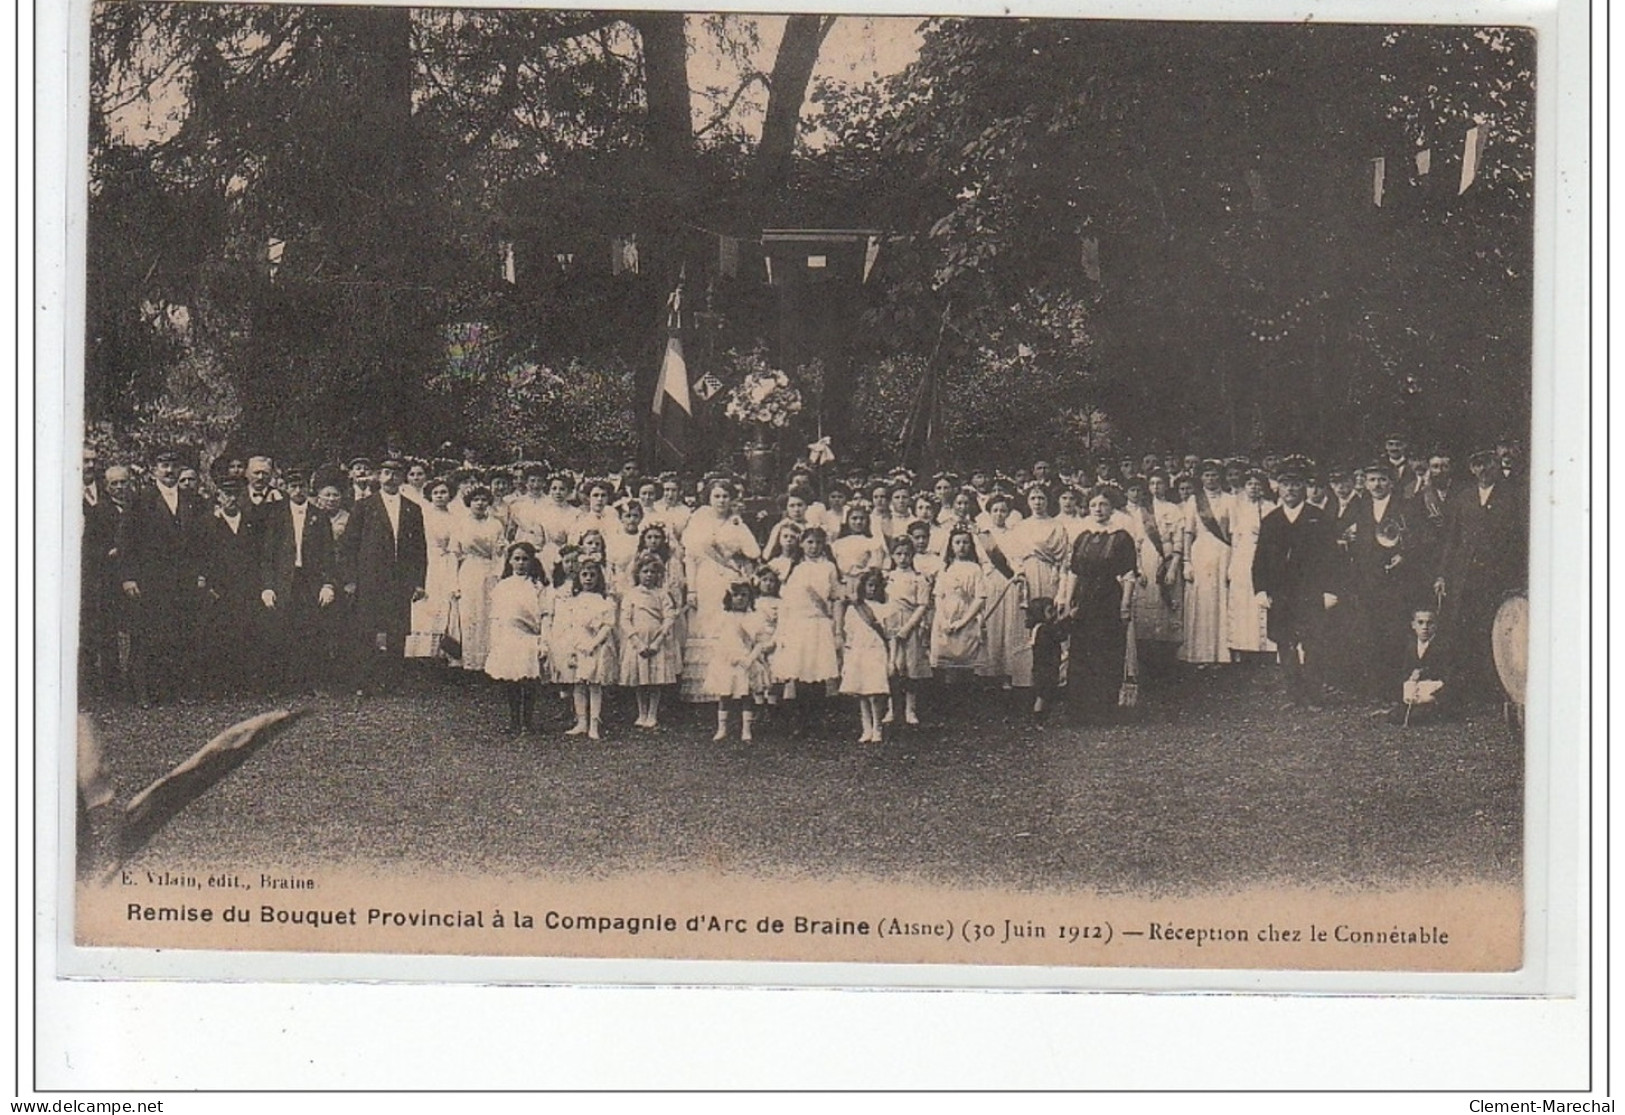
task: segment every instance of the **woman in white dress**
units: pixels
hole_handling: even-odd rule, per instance
[[[427,564],[424,588],[426,597],[411,604],[411,628],[414,633],[442,634],[447,631],[457,587],[457,557],[453,548],[453,534],[459,519],[450,510],[452,487],[446,479],[436,479],[427,484],[423,493],[426,498],[422,507],[427,555]]]
[[[1145,505],[1130,502],[1130,510],[1141,520],[1147,544],[1142,544],[1140,573],[1142,580],[1141,589],[1135,596],[1135,634],[1141,661],[1154,671],[1171,667],[1183,638],[1182,602],[1185,585],[1183,572],[1188,544],[1185,513],[1171,498],[1169,475],[1155,469],[1143,480]],[[1135,494],[1131,485],[1131,502]]]
[[[1028,602],[1041,598],[1048,599],[1060,606],[1058,595],[1062,579],[1071,555],[1071,540],[1064,526],[1051,512],[1048,494],[1044,487],[1035,483],[1029,487],[1027,494],[1028,517],[1010,529],[1011,544],[1019,556],[1013,563],[1017,576],[1016,593],[1024,616]],[[1032,648],[1024,638],[1013,650],[1010,661],[1013,688],[1028,689],[1033,688]]]
[[[1254,469],[1248,473],[1231,501],[1231,521],[1232,550],[1226,607],[1227,611],[1229,647],[1236,657],[1273,655],[1276,647],[1267,634],[1268,611],[1257,603],[1253,586],[1252,567],[1262,518],[1274,505],[1265,499],[1268,488],[1268,476]]]
[[[1021,582],[1016,580],[1025,552],[1009,521],[1012,509],[1012,496],[997,491],[987,500],[986,527],[978,535],[980,547],[986,559],[985,571],[988,582],[989,602],[986,620],[987,646],[983,676],[998,680],[1005,689],[1011,688],[1015,660],[1027,647],[1028,639]]]
[[[683,547],[690,612],[684,645],[681,696],[687,702],[716,700],[716,695],[705,693],[705,679],[715,638],[714,627],[723,612],[726,595],[730,585],[746,578],[761,552],[755,538],[735,510],[735,491],[731,482],[717,479],[707,489],[707,505],[695,511],[685,526]]]
[[[559,563],[563,546],[574,541],[579,533],[577,522],[581,511],[567,501],[573,488],[571,478],[565,473],[556,473],[548,478],[546,492],[539,504],[527,512],[526,521],[532,534],[528,536],[538,547],[538,556],[545,569],[551,570]]]
[[[504,523],[491,514],[492,497],[489,488],[477,486],[468,491],[468,515],[457,519],[451,543],[458,562],[456,595],[462,634],[462,663],[465,670],[483,671],[489,647],[489,603],[491,591],[500,578],[506,546]]]
[[[1207,460],[1201,465],[1198,488],[1185,506],[1186,531],[1190,541],[1185,572],[1186,588],[1183,604],[1183,638],[1179,659],[1203,667],[1230,662],[1226,587],[1231,567],[1230,498],[1222,489],[1223,465],[1217,460]]]

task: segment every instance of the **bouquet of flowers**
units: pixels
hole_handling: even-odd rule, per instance
[[[734,364],[745,371],[743,379],[730,391],[725,410],[727,417],[743,423],[785,428],[793,416],[801,411],[803,403],[800,391],[792,385],[784,372],[770,366],[761,352],[757,350],[742,356],[734,355]]]

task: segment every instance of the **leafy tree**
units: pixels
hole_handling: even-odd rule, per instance
[[[1072,371],[1080,402],[1102,406],[1136,442],[1193,441],[1213,452],[1293,443],[1355,453],[1391,423],[1409,424],[1415,437],[1484,438],[1493,427],[1526,425],[1529,322],[1532,37],[1508,29],[1159,24],[1071,20],[943,20],[931,24],[917,65],[876,88],[819,90],[835,140],[829,175],[849,174],[853,150],[882,154],[868,183],[887,196],[879,218],[908,237],[893,248],[892,301],[871,310],[874,332],[918,353],[949,305],[954,325],[941,364],[985,361],[996,391],[1026,398],[1034,420],[1052,405],[1028,361],[1010,359],[1022,346]],[[1032,309],[1062,298],[1079,299],[1092,314],[1076,345],[1034,345]],[[1491,134],[1486,173],[1457,198],[1462,134],[1478,118]],[[1381,209],[1372,203],[1372,157],[1386,156],[1387,190]],[[1411,161],[1420,144],[1432,145],[1434,173],[1419,178]],[[1099,281],[1083,259],[1085,241],[1098,243]]]

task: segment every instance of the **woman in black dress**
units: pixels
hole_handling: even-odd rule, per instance
[[[1069,703],[1085,717],[1103,717],[1115,710],[1124,671],[1128,625],[1131,621],[1137,562],[1136,545],[1128,533],[1112,524],[1114,513],[1123,505],[1120,490],[1103,484],[1089,496],[1088,515],[1074,543],[1059,598],[1067,602],[1066,618],[1071,630],[1067,689]]]

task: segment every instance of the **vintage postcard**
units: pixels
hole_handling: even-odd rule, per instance
[[[103,2],[87,8],[84,240],[67,273],[84,300],[70,357],[67,547],[81,558],[62,622],[78,684],[61,709],[63,972],[210,974],[253,952],[264,973],[332,973],[331,956],[437,957],[501,958],[519,978],[546,978],[558,960],[660,961],[592,970],[592,980],[689,981],[683,961],[754,962],[706,980],[1003,986],[1218,986],[1558,992],[1575,970],[1552,941],[1572,929],[1578,885],[1563,857],[1588,741],[1552,720],[1574,652],[1555,639],[1555,585],[1586,575],[1554,533],[1579,521],[1554,479],[1585,466],[1556,452],[1546,85],[1549,48],[1534,20],[1354,23]]]

